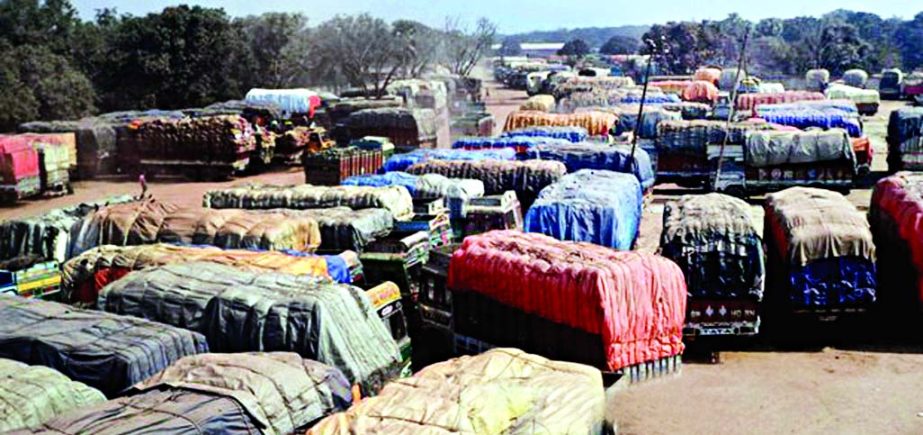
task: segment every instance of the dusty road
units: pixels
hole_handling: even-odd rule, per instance
[[[680,375],[628,388],[616,393],[609,402],[608,412],[622,433],[639,434],[680,433],[839,433],[923,433],[923,352],[919,346],[897,346],[881,345],[843,348],[821,343],[816,347],[785,350],[762,346],[757,350],[722,352],[722,364],[712,365],[687,361]],[[292,168],[221,183],[187,183],[180,180],[151,182],[151,193],[163,200],[192,205],[199,204],[203,193],[211,188],[244,182],[301,183],[304,179],[300,170]],[[35,214],[52,208],[110,195],[139,192],[138,183],[133,180],[75,182],[76,194],[51,200],[30,201],[11,208],[0,208],[0,219]],[[655,201],[644,213],[639,249],[652,252],[657,246],[661,225],[663,205],[678,194],[693,193],[664,186],[655,192]],[[500,129],[508,113],[525,100],[525,94],[489,86],[488,104]],[[884,162],[883,126],[894,104],[888,104],[877,118],[866,123],[867,131],[873,136],[878,165]],[[869,190],[856,190],[849,196],[859,207],[868,207]],[[760,217],[762,212],[758,201],[754,201],[753,216]]]

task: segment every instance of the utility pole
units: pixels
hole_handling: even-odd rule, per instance
[[[713,186],[717,186],[721,173],[725,149],[729,138],[730,123],[736,116],[737,99],[740,82],[740,77],[746,61],[746,50],[751,29],[749,24],[743,38],[733,87],[730,100],[730,108],[725,127],[725,132],[720,149]]]
[[[658,49],[658,45],[653,39],[645,39],[645,43],[648,47],[650,52],[645,71],[643,89],[636,123],[633,134],[630,161],[632,171],[636,169],[635,154],[640,131],[642,125],[645,102],[650,79],[651,70]],[[665,38],[661,35],[659,47],[665,54],[667,50],[665,42]]]

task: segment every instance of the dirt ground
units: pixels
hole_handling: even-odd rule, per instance
[[[637,385],[615,392],[609,400],[608,415],[618,426],[620,432],[632,434],[697,433],[923,433],[923,353],[919,347],[903,345],[841,346],[821,343],[810,348],[782,349],[763,346],[743,346],[747,351],[724,351],[721,364],[706,364],[688,360],[679,375]],[[245,182],[294,184],[303,182],[304,176],[298,168],[283,168],[273,172],[219,183],[189,183],[182,180],[157,180],[151,182],[151,192],[160,199],[190,205],[199,204],[205,190]],[[76,194],[60,198],[25,202],[14,207],[0,208],[0,219],[33,215],[57,207],[118,194],[136,194],[140,190],[136,180],[112,179],[74,183]],[[655,192],[654,201],[644,213],[639,249],[653,253],[658,243],[664,203],[680,194],[695,192],[662,185]],[[507,114],[525,100],[525,94],[488,85],[487,102],[500,130]],[[887,103],[877,117],[866,122],[866,130],[872,136],[877,169],[884,168],[885,146],[883,138],[888,113],[899,104]],[[869,190],[855,190],[849,197],[858,207],[867,208],[870,196]],[[753,214],[761,223],[762,210],[755,198]],[[444,129],[440,138],[445,147],[447,136]]]

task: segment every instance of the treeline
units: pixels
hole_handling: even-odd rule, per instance
[[[641,39],[649,39],[665,46],[658,58],[666,73],[687,74],[704,64],[724,66],[736,65],[743,37],[749,28],[750,34],[746,60],[749,71],[761,74],[801,75],[810,68],[825,68],[837,75],[850,68],[861,68],[873,73],[878,72],[883,68],[897,67],[909,71],[923,66],[923,11],[907,22],[898,18],[885,19],[871,13],[838,10],[820,17],[801,17],[789,19],[765,19],[754,23],[734,14],[721,21],[675,22],[652,26]]]
[[[177,6],[143,16],[119,15],[114,9],[99,10],[94,21],[82,21],[68,0],[0,0],[0,88],[0,131],[9,131],[22,122],[36,120],[75,119],[96,112],[153,108],[172,109],[199,107],[218,101],[241,98],[250,88],[308,86],[364,88],[370,95],[381,95],[390,81],[403,77],[414,77],[435,68],[466,76],[488,52],[497,27],[484,18],[469,28],[448,19],[444,28],[435,29],[414,21],[402,20],[391,23],[367,15],[339,16],[312,26],[302,14],[274,13],[238,18],[229,17],[222,9]]]

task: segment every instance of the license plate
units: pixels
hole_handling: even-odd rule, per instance
[[[705,336],[730,335],[734,334],[734,328],[704,328],[700,330],[700,335]]]

